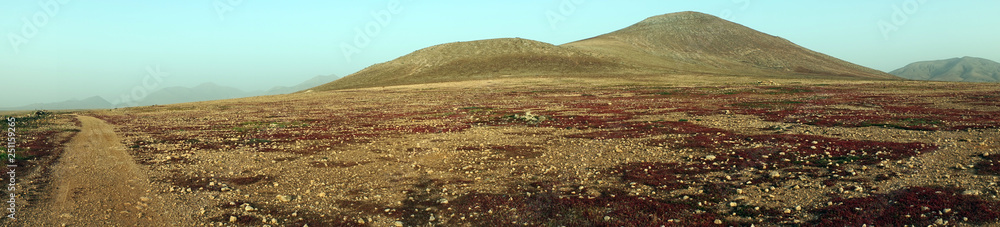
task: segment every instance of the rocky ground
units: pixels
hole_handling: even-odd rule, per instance
[[[84,112],[77,114],[96,117],[113,126],[122,147],[147,177],[148,197],[196,225],[219,226],[478,226],[515,225],[542,226],[742,226],[803,225],[807,226],[998,225],[1000,214],[1000,143],[1000,90],[990,84],[793,80],[759,81],[738,78],[710,81],[698,76],[673,76],[657,80],[511,79],[304,93],[208,102]]]

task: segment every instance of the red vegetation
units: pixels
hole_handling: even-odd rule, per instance
[[[600,125],[609,129],[594,132],[568,135],[564,137],[571,138],[608,139],[631,138],[639,138],[667,134],[684,134],[707,133],[718,133],[725,132],[721,129],[711,128],[688,122],[678,122],[657,121],[653,122],[624,122],[619,124],[609,125]]]
[[[522,193],[509,195],[475,193],[462,196],[447,206],[448,211],[468,216],[463,220],[456,216],[450,219],[445,225],[501,226],[515,225],[540,226],[705,226],[711,225],[716,219],[722,219],[719,215],[709,212],[697,213],[695,207],[686,203],[675,202],[642,196],[631,196],[621,192],[605,192],[598,196],[588,197],[545,192],[528,195]]]
[[[707,165],[670,163],[640,162],[637,163],[630,163],[624,164],[611,171],[612,174],[622,174],[622,180],[626,182],[635,182],[655,187],[662,190],[672,190],[693,185],[705,179],[697,175],[721,170],[719,166]]]
[[[939,219],[946,221],[952,225],[959,222],[964,222],[974,224],[981,224],[1000,219],[1000,203],[993,201],[987,201],[975,196],[961,194],[962,190],[957,188],[921,187],[912,187],[885,194],[876,194],[872,196],[846,199],[842,198],[833,199],[835,205],[818,209],[812,212],[819,216],[813,224],[819,226],[860,226],[866,224],[870,226],[900,226],[907,225],[928,226],[933,224]]]
[[[984,175],[1000,175],[1000,154],[993,154],[991,155],[983,155],[982,157],[984,160],[976,164],[976,170],[977,174]]]
[[[50,130],[48,131],[30,131],[25,135],[21,136],[22,138],[17,146],[23,153],[19,154],[19,159],[32,159],[38,157],[51,155],[59,149],[70,137],[63,141],[54,141],[54,135],[60,132]]]
[[[743,114],[760,116],[766,120],[779,122],[800,123],[828,127],[836,126],[845,127],[857,127],[880,126],[900,129],[933,131],[938,130],[957,130],[1000,127],[1000,120],[994,117],[998,112],[954,109],[941,109],[928,107],[917,97],[906,98],[897,96],[854,95],[843,93],[823,99],[807,99],[803,98],[779,100],[769,100],[733,103],[723,109]],[[830,105],[846,105],[867,108],[872,110],[838,109]]]
[[[749,167],[761,168],[765,166],[779,168],[800,165],[822,167],[838,163],[856,163],[864,165],[869,165],[888,160],[897,160],[917,155],[924,152],[935,150],[936,146],[916,142],[906,143],[848,140],[810,135],[791,135],[787,134],[769,135],[754,135],[750,136],[733,134],[719,133],[715,134],[698,134],[688,138],[683,146],[695,148],[707,148],[721,154],[720,159],[728,160],[724,165],[731,165],[742,168]]]

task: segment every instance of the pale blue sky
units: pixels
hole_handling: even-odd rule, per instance
[[[768,1],[758,0],[671,1],[667,0],[604,1],[588,0],[441,1],[400,0],[397,7],[389,7],[390,0],[370,1],[336,1],[302,0],[270,1],[248,0],[107,1],[33,0],[0,2],[0,34],[7,38],[0,45],[0,78],[4,90],[0,107],[59,101],[101,95],[111,100],[144,84],[147,68],[157,68],[169,76],[160,81],[145,80],[150,87],[191,86],[207,82],[249,90],[265,89],[277,85],[292,85],[317,75],[348,75],[372,64],[388,61],[418,49],[442,43],[506,37],[518,37],[559,44],[587,38],[623,28],[651,16],[682,11],[698,11],[719,16],[772,35],[780,36],[805,47],[878,70],[889,71],[915,61],[974,56],[1000,61],[1000,13],[1000,1],[982,0],[929,1],[923,0]],[[355,45],[356,30],[367,27],[377,32],[364,46]],[[392,19],[381,25],[371,13],[387,11]],[[886,34],[879,30],[880,20],[898,29]],[[348,60],[342,48],[343,44],[357,47]],[[549,19],[553,14],[563,19],[551,24]]]

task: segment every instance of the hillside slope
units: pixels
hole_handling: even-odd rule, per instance
[[[798,73],[834,75],[868,78],[894,78],[894,76],[879,71],[854,64],[804,48],[782,38],[766,34],[755,30],[711,15],[695,12],[680,12],[651,17],[629,27],[603,35],[562,45],[564,46],[621,56],[631,56],[626,59],[636,64],[653,68],[659,67],[682,71],[747,75],[762,75]]]
[[[909,79],[920,80],[949,81],[976,82],[1000,82],[1000,63],[986,59],[971,57],[964,57],[941,60],[916,62],[899,69],[889,72],[894,75]]]
[[[374,65],[333,82],[315,88],[312,90],[326,90],[367,87],[442,82],[494,78],[510,75],[556,75],[620,72],[629,68],[603,57],[599,57],[587,52],[565,48],[542,42],[517,38],[505,38],[443,44],[422,49],[388,62]]]

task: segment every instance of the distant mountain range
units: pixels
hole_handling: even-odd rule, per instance
[[[1000,63],[986,59],[973,57],[963,57],[941,60],[916,62],[899,69],[890,72],[890,74],[909,79],[920,80],[945,81],[978,82],[1000,82]]]
[[[626,74],[631,75],[695,74],[700,75],[734,75],[764,77],[787,76],[798,77],[803,76],[837,78],[901,79],[887,73],[861,66],[801,47],[789,41],[711,15],[695,12],[680,12],[651,17],[626,28],[596,37],[559,45],[518,38],[506,38],[442,44],[421,49],[388,62],[373,65],[360,71],[314,89],[318,91],[327,90],[484,79],[507,77],[612,77]]]
[[[100,96],[94,96],[84,99],[69,100],[61,102],[32,104],[20,107],[6,108],[0,108],[0,110],[60,110],[83,109],[103,109],[112,108],[113,104],[112,104]]]
[[[167,87],[150,93],[143,98],[132,103],[112,103],[99,96],[95,96],[84,99],[70,100],[61,102],[33,104],[19,107],[5,108],[0,108],[0,110],[59,110],[82,109],[107,109],[119,107],[157,105],[225,99],[248,97],[266,95],[276,95],[293,93],[324,84],[333,81],[339,77],[332,75],[326,76],[317,76],[301,83],[290,87],[284,86],[277,86],[265,91],[254,91],[248,92],[236,88],[218,85],[213,83],[205,83],[191,88],[185,87]]]

